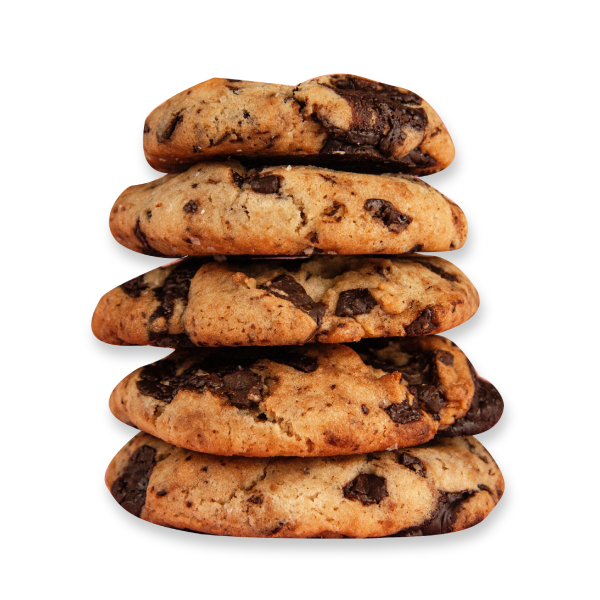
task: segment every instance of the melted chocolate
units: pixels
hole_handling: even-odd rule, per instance
[[[401,537],[424,536],[442,534],[451,532],[455,518],[462,506],[463,502],[478,492],[475,491],[466,490],[457,492],[440,492],[437,508],[429,520],[420,526],[405,529],[389,537]]]
[[[327,85],[346,101],[351,108],[352,120],[348,131],[336,127],[317,115],[313,115],[329,133],[328,141],[321,150],[322,154],[352,154],[372,158],[384,159],[393,156],[398,147],[402,147],[409,131],[424,131],[428,123],[427,115],[420,106],[422,102],[420,97],[410,92],[403,92],[395,87],[354,76],[342,75],[331,77],[331,84]]]
[[[394,205],[387,201],[379,199],[368,199],[364,205],[364,209],[371,214],[372,218],[381,220],[388,229],[395,233],[399,233],[406,229],[412,221],[411,217],[403,214],[395,209]]]
[[[382,477],[372,474],[361,474],[343,487],[343,491],[344,497],[350,500],[358,500],[364,505],[379,504],[384,498],[388,496],[386,480]]]
[[[140,224],[139,218],[134,229],[134,234],[142,246],[142,253],[146,255],[158,257],[163,257],[166,256],[153,249],[147,240],[146,236],[141,229]]]
[[[297,282],[294,278],[288,275],[281,275],[269,282],[258,287],[267,291],[277,297],[289,301],[297,308],[311,316],[316,322],[318,328],[321,324],[322,318],[326,311],[326,305],[320,302],[315,302],[306,292],[303,286]]]
[[[442,430],[438,431],[437,435],[441,437],[451,437],[473,435],[481,433],[488,430],[498,422],[502,415],[504,406],[502,398],[497,389],[489,382],[477,376],[470,364],[473,379],[475,386],[475,392],[469,409],[465,416],[457,420],[450,426]]]
[[[148,286],[144,281],[144,275],[141,275],[121,285],[120,288],[129,296],[133,298],[137,298],[141,296],[142,291],[146,290]]]
[[[111,494],[123,508],[135,516],[139,517],[145,504],[147,489],[150,477],[156,461],[155,462],[156,449],[150,446],[144,445],[137,449],[131,456],[123,473],[113,483],[111,487]]]
[[[378,304],[367,288],[358,289],[348,290],[340,293],[336,307],[335,314],[338,316],[351,316],[370,313],[373,308]]]

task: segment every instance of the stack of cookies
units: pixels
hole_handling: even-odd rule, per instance
[[[347,74],[312,79],[295,87],[215,78],[178,94],[153,111],[144,125],[144,151],[151,166],[169,175],[125,190],[113,206],[109,224],[116,240],[131,250],[155,256],[185,258],[139,276],[103,296],[91,323],[98,339],[115,345],[152,345],[176,349],[169,357],[135,371],[118,384],[110,399],[111,412],[120,420],[141,430],[112,460],[105,479],[114,498],[130,513],[163,526],[208,534],[265,537],[367,537],[432,535],[465,529],[483,520],[503,495],[504,480],[493,458],[473,436],[492,427],[502,415],[503,401],[492,384],[478,376],[468,358],[448,339],[435,335],[467,321],[479,307],[478,293],[458,267],[443,259],[416,253],[460,249],[467,237],[466,217],[456,204],[416,177],[440,171],[451,163],[455,150],[445,126],[429,104],[410,91]]]

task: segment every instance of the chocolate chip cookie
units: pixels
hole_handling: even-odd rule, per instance
[[[219,457],[178,448],[145,433],[140,433],[115,456],[106,473],[106,484],[119,504],[135,516],[160,525],[196,532],[220,535],[254,537],[334,538],[349,537],[356,538],[394,536],[403,537],[441,534],[465,529],[481,522],[497,504],[504,492],[504,483],[500,470],[491,456],[474,437],[435,440],[424,445],[395,451],[324,458],[271,458]]]
[[[438,333],[456,326],[470,318],[478,308],[479,298],[474,286],[460,270],[449,262],[437,257],[411,255],[395,257],[314,256],[308,259],[216,260],[205,258],[188,258],[139,276],[106,294],[100,301],[93,316],[92,329],[100,340],[116,345],[138,344],[168,347],[215,346],[257,346],[302,344],[311,341],[338,343],[357,341],[363,338],[398,336],[414,336]]]
[[[122,381],[111,394],[110,409],[118,419],[177,446],[212,454],[262,457],[275,456],[326,456],[356,454],[417,445],[429,441],[438,431],[459,436],[468,425],[471,433],[479,433],[492,427],[502,415],[503,401],[492,384],[478,377],[464,354],[449,340],[434,335],[416,338],[394,338],[362,341],[350,346],[331,344],[311,344],[299,347],[276,347],[178,350],[169,357],[137,370]]]
[[[461,208],[421,180],[408,175],[365,175],[311,167],[285,166],[248,170],[234,161],[227,163],[200,163],[182,174],[166,176],[156,181],[127,188],[117,200],[111,212],[110,227],[115,239],[128,248],[137,252],[173,257],[222,254],[295,255],[312,253],[316,249],[329,253],[346,254],[405,253],[413,251],[443,251],[461,248],[467,237],[467,222]]]
[[[151,166],[162,172],[179,172],[200,161],[232,157],[252,162],[309,164],[360,172],[403,172],[420,175],[437,172],[448,166],[454,158],[454,147],[447,130],[439,117],[429,104],[417,95],[405,89],[346,74],[321,76],[296,87],[227,79],[211,79],[178,94],[157,107],[147,118],[144,127],[144,152]]]

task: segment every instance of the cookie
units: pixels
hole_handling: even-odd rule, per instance
[[[287,166],[250,170],[233,161],[229,163],[200,163],[182,174],[166,176],[156,181],[127,188],[117,200],[111,212],[110,227],[115,240],[133,251],[154,255],[173,257],[222,254],[295,255],[312,253],[316,249],[329,253],[346,254],[404,253],[417,251],[443,251],[461,248],[467,237],[467,221],[460,208],[433,188],[410,175],[365,175],[311,167]]]
[[[308,259],[226,260],[217,261],[206,258],[188,258],[139,276],[106,294],[99,302],[92,320],[93,333],[101,340],[116,345],[138,344],[168,347],[213,346],[247,346],[292,345],[315,341],[334,343],[352,342],[369,337],[412,336],[438,333],[456,326],[470,318],[477,310],[479,299],[475,288],[462,272],[449,262],[437,257],[410,255],[397,257],[314,256]]]
[[[326,456],[356,454],[407,447],[427,442],[440,430],[452,435],[468,426],[471,433],[479,433],[492,427],[502,414],[502,399],[492,384],[478,377],[464,354],[449,340],[435,335],[415,338],[393,338],[363,341],[351,346],[332,344],[310,344],[299,347],[276,347],[177,350],[169,357],[135,371],[117,386],[110,397],[110,409],[119,420],[177,446],[211,454],[261,457],[278,456]]]
[[[179,172],[198,162],[229,157],[279,164],[287,163],[308,164],[361,172],[403,172],[420,175],[437,172],[448,166],[454,158],[454,147],[447,130],[439,117],[427,102],[411,91],[346,74],[319,77],[305,82],[296,87],[227,79],[211,79],[178,94],[157,107],[147,118],[144,127],[144,152],[150,165],[161,172]]]
[[[222,457],[181,449],[141,432],[116,455],[106,472],[106,484],[117,502],[135,516],[160,525],[197,532],[227,536],[308,538],[317,537],[404,537],[439,534],[462,530],[481,522],[500,500],[504,490],[503,478],[493,458],[474,437],[435,440],[424,445],[395,451],[323,458],[268,458]]]

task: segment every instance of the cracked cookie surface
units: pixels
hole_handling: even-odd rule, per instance
[[[440,431],[457,436],[468,426],[470,434],[483,432],[493,426],[501,416],[503,405],[501,397],[491,384],[477,376],[465,355],[449,340],[435,335],[415,338],[392,338],[362,341],[351,346],[332,344],[310,344],[300,347],[204,349],[178,350],[169,357],[135,371],[117,385],[110,398],[110,409],[119,420],[177,446],[211,454],[264,457],[273,456],[326,456],[354,454],[400,448],[425,443]]]
[[[173,257],[222,254],[295,255],[312,252],[316,249],[339,254],[394,254],[415,251],[444,251],[461,248],[466,239],[468,226],[464,214],[456,204],[422,181],[409,175],[366,175],[305,166],[282,166],[249,170],[236,161],[225,163],[200,163],[182,174],[170,175],[149,183],[130,187],[119,196],[110,214],[110,230],[118,242],[136,252]]]
[[[457,326],[471,317],[478,308],[479,298],[474,286],[460,270],[449,262],[437,257],[412,255],[393,257],[314,256],[308,259],[232,259],[216,261],[205,258],[188,258],[146,273],[105,294],[96,308],[92,321],[93,333],[102,341],[118,345],[154,345],[166,347],[295,345],[313,341],[332,343],[352,342],[365,338],[435,334]]]
[[[441,534],[465,529],[481,522],[497,504],[505,490],[502,475],[493,458],[475,438],[470,437],[435,440],[424,445],[395,451],[324,458],[268,458],[222,457],[181,449],[141,432],[117,454],[107,469],[106,483],[114,498],[129,512],[145,520],[168,527],[209,534],[251,537],[296,537],[355,538],[392,536],[403,537]]]
[[[454,158],[454,146],[446,128],[437,114],[427,102],[410,91],[352,75],[339,74],[319,77],[302,83],[295,87],[290,86],[217,78],[206,81],[178,94],[157,107],[147,118],[144,127],[144,152],[150,165],[161,172],[179,172],[200,161],[231,157],[252,162],[259,158],[261,162],[309,164],[360,172],[402,172],[420,175],[437,172],[448,166]]]

